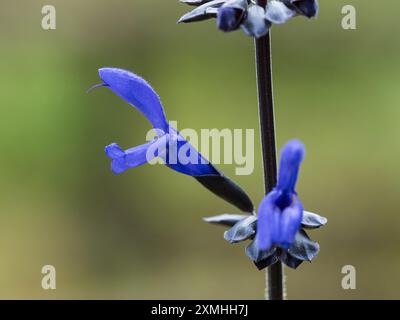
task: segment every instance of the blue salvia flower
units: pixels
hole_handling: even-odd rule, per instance
[[[154,140],[139,146],[125,150],[115,143],[108,145],[105,149],[106,155],[112,159],[111,166],[113,172],[119,174],[127,170],[147,163],[156,157],[162,158],[166,166],[176,171],[193,177],[208,189],[245,212],[253,212],[253,205],[250,199],[241,188],[225,176],[212,164],[207,160],[174,128],[168,123],[159,97],[152,87],[142,78],[128,71],[115,68],[101,68],[98,73],[103,82],[100,86],[108,87],[117,95],[144,114],[156,131],[157,136]],[[183,159],[180,154],[188,156]]]
[[[232,227],[225,233],[224,238],[231,243],[235,243],[251,239],[252,243],[246,248],[246,254],[251,258],[258,268],[262,269],[280,260],[291,268],[296,268],[304,261],[311,261],[319,253],[319,245],[310,239],[303,229],[314,229],[326,224],[327,219],[311,212],[304,211],[302,204],[296,193],[295,188],[301,163],[304,159],[305,151],[303,144],[297,140],[292,140],[283,147],[281,154],[278,182],[276,186],[262,201],[258,209],[258,216],[252,215],[234,215],[226,214],[204,219],[208,222]]]
[[[277,186],[264,198],[259,207],[258,222],[258,231],[256,239],[261,250],[265,250],[270,249],[274,244],[284,249],[289,249],[293,242],[297,233],[300,228],[303,214],[303,207],[301,201],[299,200],[295,191],[295,186],[297,181],[300,165],[304,158],[305,150],[303,144],[297,140],[293,140],[284,146],[281,152],[281,156],[279,174]]]
[[[266,9],[249,0],[181,0],[181,2],[197,7],[186,14],[179,19],[178,23],[186,23],[206,20],[212,18],[217,18],[217,27],[224,32],[228,32],[236,30],[240,28],[248,35],[258,38],[268,33],[271,24],[281,24],[285,23],[295,16],[301,15],[310,18],[315,17],[318,12],[318,4],[317,0],[269,0]]]

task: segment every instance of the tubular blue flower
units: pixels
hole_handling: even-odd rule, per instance
[[[253,205],[250,199],[241,188],[225,176],[206,159],[174,128],[168,123],[159,97],[152,87],[142,78],[128,71],[115,68],[101,68],[98,73],[103,82],[102,86],[108,87],[117,95],[144,114],[156,131],[157,136],[154,140],[139,146],[125,150],[115,143],[108,145],[105,149],[105,153],[111,160],[111,167],[113,172],[119,174],[127,170],[147,163],[157,157],[161,158],[166,166],[180,173],[191,176],[198,180],[201,184],[220,197],[244,211],[253,212]]]
[[[270,248],[275,245],[285,249],[289,249],[293,242],[297,233],[300,228],[303,214],[303,207],[295,191],[295,186],[297,181],[300,165],[304,158],[305,150],[303,144],[297,140],[292,140],[282,149],[278,183],[274,190],[267,195],[263,200],[259,208],[257,241],[261,250],[265,250]]]
[[[246,249],[246,253],[259,269],[263,269],[280,260],[291,268],[296,268],[304,261],[312,261],[317,255],[319,251],[319,245],[310,239],[304,229],[315,229],[327,224],[327,219],[314,213],[304,211],[295,189],[301,163],[304,159],[305,151],[303,144],[297,140],[292,140],[282,148],[278,182],[276,186],[262,201],[258,210],[258,215],[242,215],[226,214],[203,219],[207,222],[231,227],[223,236],[229,243],[238,243],[249,239],[253,241]]]
[[[143,113],[157,131],[158,138],[150,142],[140,146],[123,151],[117,144],[113,143],[105,148],[105,152],[112,160],[112,170],[116,173],[121,173],[127,169],[139,166],[151,161],[154,157],[161,156],[157,151],[161,150],[165,152],[163,157],[167,166],[174,170],[184,174],[192,176],[211,175],[218,175],[217,169],[205,159],[173,128],[168,123],[159,97],[149,84],[142,78],[128,71],[114,68],[103,68],[99,70],[100,77],[106,86],[116,94]],[[176,151],[176,161],[172,161],[171,153],[169,151],[173,148],[178,151],[185,146],[193,161],[183,164]]]

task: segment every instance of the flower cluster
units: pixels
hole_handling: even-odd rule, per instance
[[[248,35],[257,38],[261,37],[267,34],[272,24],[281,24],[285,23],[292,18],[299,15],[311,18],[316,16],[318,12],[318,5],[317,0],[272,0],[268,1],[266,8],[256,4],[250,0],[181,0],[181,2],[197,7],[180,18],[179,23],[186,23],[200,21],[212,18],[216,18],[218,28],[224,32],[228,32],[236,30],[240,28]]]
[[[279,176],[277,185],[262,201],[258,210],[258,215],[234,215],[226,214],[205,219],[206,222],[224,225],[232,228],[225,233],[224,238],[232,244],[251,239],[252,241],[246,249],[246,253],[260,270],[280,261],[291,268],[296,268],[304,261],[311,261],[319,253],[319,245],[310,239],[304,229],[314,229],[326,224],[327,219],[311,212],[304,211],[302,204],[295,190],[299,169],[305,153],[304,146],[300,141],[292,140],[282,148]]]
[[[319,245],[308,237],[304,229],[314,229],[326,224],[327,219],[313,213],[305,211],[295,189],[301,163],[304,158],[305,150],[303,145],[300,141],[292,140],[282,149],[278,182],[275,188],[264,198],[259,207],[256,215],[252,201],[243,190],[208,161],[174,128],[169,125],[159,97],[152,87],[143,79],[135,74],[125,70],[114,68],[103,68],[98,71],[103,83],[94,87],[108,87],[117,95],[144,114],[154,128],[157,135],[155,139],[142,145],[125,150],[115,143],[108,145],[105,149],[105,153],[111,160],[111,168],[114,173],[119,174],[127,170],[147,163],[156,157],[161,158],[166,166],[180,173],[193,177],[204,186],[218,196],[240,209],[245,215],[226,214],[204,219],[210,223],[221,224],[232,228],[225,233],[224,238],[231,243],[235,243],[251,239],[251,244],[246,248],[246,253],[259,269],[263,269],[276,262],[281,261],[291,268],[296,268],[304,261],[310,261],[319,253]],[[172,156],[182,152],[190,154],[195,161],[185,162],[179,157]]]
[[[197,151],[167,120],[160,98],[147,81],[133,73],[119,68],[101,68],[98,73],[103,83],[94,87],[106,87],[142,113],[151,124],[156,134],[153,140],[141,145],[124,150],[116,142],[105,147],[105,153],[111,160],[111,168],[114,173],[120,174],[129,169],[143,165],[159,157],[164,165],[175,171],[192,177],[213,193],[236,207],[246,214],[226,214],[205,218],[206,222],[231,227],[223,236],[230,244],[250,240],[251,242],[246,248],[246,254],[260,270],[280,261],[289,267],[296,269],[303,261],[312,261],[319,253],[319,245],[309,238],[305,230],[319,228],[327,223],[327,219],[314,213],[303,210],[303,206],[295,190],[301,164],[305,156],[305,147],[299,140],[291,140],[281,150],[279,173],[276,186],[264,198],[256,211],[250,198],[239,186],[227,177]],[[315,17],[318,12],[318,0],[268,0],[265,7],[257,4],[255,0],[180,0],[185,3],[196,7],[178,21],[184,23],[216,18],[218,28],[225,32],[241,29],[250,36],[258,38],[267,34],[272,24],[282,24],[296,16]],[[178,155],[185,154],[184,160]]]

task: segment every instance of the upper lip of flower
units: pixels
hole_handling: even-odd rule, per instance
[[[102,81],[116,94],[143,113],[153,126],[166,132],[168,131],[168,123],[159,97],[149,84],[142,78],[126,70],[115,68],[101,68],[99,71],[99,75]]]

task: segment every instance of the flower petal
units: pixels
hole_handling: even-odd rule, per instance
[[[112,159],[119,159],[125,156],[125,153],[120,147],[117,143],[113,143],[105,147],[105,149],[106,155]]]
[[[296,9],[298,13],[307,17],[310,18],[317,16],[319,8],[317,0],[291,0],[292,4]]]
[[[266,35],[269,31],[271,24],[266,20],[265,15],[266,14],[265,9],[258,5],[254,5],[249,8],[247,12],[247,16],[241,25],[242,30],[248,35],[257,38],[259,38]]]
[[[315,229],[325,225],[327,222],[328,221],[327,218],[321,216],[311,212],[305,211],[303,211],[302,226],[303,228],[310,229]]]
[[[255,216],[249,216],[244,219],[238,222],[229,230],[224,233],[224,239],[231,243],[235,243],[239,242],[244,241],[253,237],[256,232],[255,227],[256,229],[257,217]]]
[[[266,10],[266,19],[272,23],[277,24],[283,24],[285,23],[296,15],[296,11],[290,9],[283,3],[279,1],[273,0],[268,2]]]
[[[217,18],[217,25],[220,30],[227,32],[233,31],[238,29],[244,18],[245,17],[248,5],[247,0],[228,0],[218,9]]]
[[[231,227],[233,226],[240,221],[248,217],[248,215],[243,215],[227,214],[223,214],[221,215],[203,218],[204,221],[209,223],[221,225]]]
[[[125,171],[129,169],[129,168],[123,160],[117,159],[113,159],[111,163],[111,167],[112,171],[116,174],[120,174]]]
[[[161,102],[157,94],[151,86],[142,78],[133,73],[125,70],[114,68],[101,68],[99,72],[100,77],[109,88],[117,95],[142,112],[155,128],[161,129],[164,131],[168,131],[168,125]]]
[[[257,239],[256,239],[251,242],[249,246],[246,247],[246,254],[255,264],[258,269],[261,270],[275,263],[279,260],[277,249],[276,247],[273,247],[267,250],[263,250],[258,246]]]
[[[165,149],[168,141],[169,135],[165,135],[160,138],[139,146],[124,151],[115,143],[111,144],[105,148],[106,155],[112,159],[112,171],[117,174],[119,174],[127,170],[127,169],[136,167],[144,164],[150,161],[154,158],[158,156],[159,150]]]
[[[303,214],[303,207],[300,201],[297,196],[294,196],[293,204],[283,210],[280,219],[280,226],[279,237],[278,235],[279,240],[276,240],[276,244],[285,249],[289,249],[289,248],[293,243],[295,239],[296,235],[300,228]]]
[[[168,150],[165,161],[165,164],[172,169],[178,172],[188,175],[198,177],[196,176],[215,175],[220,175],[219,171],[206,159],[182,136],[172,127],[169,127],[169,131],[170,139],[168,145]]]
[[[302,142],[298,140],[291,140],[282,148],[280,157],[280,161],[279,174],[277,188],[281,190],[285,193],[291,194],[295,192],[295,187],[297,180],[301,162],[302,162],[305,156],[305,148]]]
[[[240,24],[243,17],[243,12],[238,11],[233,8],[228,7],[226,8],[222,7],[218,10],[217,15],[217,28],[225,32],[228,32],[236,30],[240,27]]]
[[[275,204],[276,200],[279,195],[279,193],[275,191],[272,191],[264,198],[259,207],[258,213],[257,236],[258,244],[262,250],[266,250],[273,246],[279,240],[281,211]]]
[[[312,261],[316,257],[318,253],[320,248],[318,243],[311,240],[305,231],[301,229],[297,234],[294,242],[288,252],[291,256],[300,260],[307,261]]]
[[[207,2],[203,4],[182,16],[179,20],[178,23],[186,23],[200,21],[216,17],[218,11],[214,10],[212,10],[221,6],[225,3],[226,0],[212,0],[214,1]]]
[[[299,265],[304,261],[299,259],[298,259],[289,254],[287,251],[283,250],[281,250],[280,259],[285,265],[293,269],[297,269]]]

